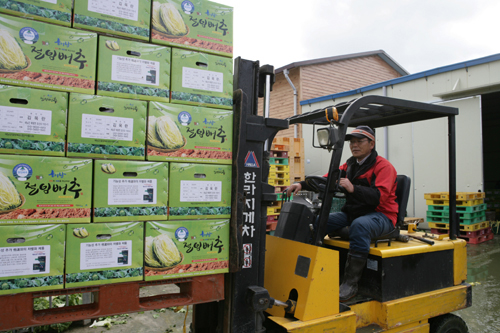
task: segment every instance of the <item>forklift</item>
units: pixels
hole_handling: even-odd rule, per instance
[[[284,332],[399,332],[464,333],[468,331],[466,323],[452,312],[472,306],[472,289],[466,282],[467,266],[466,240],[456,238],[459,233],[459,217],[456,211],[456,163],[455,118],[458,114],[458,108],[371,95],[284,119],[269,118],[269,97],[274,81],[274,68],[268,65],[260,66],[259,62],[235,58],[234,82],[234,129],[232,203],[232,224],[230,232],[230,271],[225,277],[225,290],[224,301],[195,305],[193,315],[193,332],[279,333]],[[449,208],[450,214],[449,235],[432,235],[409,228],[403,223],[412,179],[399,174],[397,194],[399,206],[398,222],[394,231],[375,240],[371,245],[366,266],[358,284],[358,295],[344,304],[339,301],[339,288],[349,248],[348,237],[324,237],[333,198],[343,196],[342,188],[337,185],[340,174],[339,168],[348,128],[363,125],[377,128],[444,117],[448,118],[449,194]],[[304,202],[292,200],[283,205],[274,236],[266,234],[267,206],[278,200],[274,187],[268,184],[270,147],[277,133],[295,124],[313,125],[313,146],[331,151],[331,158],[327,178],[314,176],[306,177],[306,183],[316,191],[321,202],[320,209],[313,209]],[[258,97],[264,97],[264,116],[258,116]]]

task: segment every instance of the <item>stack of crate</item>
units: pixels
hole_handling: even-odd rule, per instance
[[[274,153],[285,150],[287,154],[288,159],[290,183],[301,181],[305,180],[304,155],[304,142],[303,138],[276,137],[273,141],[273,143],[270,150]],[[277,157],[276,153],[274,157]]]
[[[267,208],[267,213],[268,217],[266,227],[267,231],[275,231],[279,214],[281,210],[282,192],[291,184],[290,179],[289,154],[289,147],[291,146],[281,143],[273,143],[270,152],[270,168],[268,180],[269,184],[275,187],[275,192],[278,193],[277,201]]]
[[[486,219],[486,210],[487,206],[484,202],[485,192],[456,192],[456,211],[459,216],[459,233],[458,237],[464,239],[471,244],[478,244],[493,239],[492,229],[489,222]],[[439,234],[448,233],[450,217],[449,214],[449,192],[426,193],[424,197],[428,206],[427,214],[427,220],[432,233]]]

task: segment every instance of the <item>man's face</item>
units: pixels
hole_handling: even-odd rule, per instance
[[[350,140],[350,147],[352,154],[357,160],[361,160],[370,154],[373,148],[374,148],[375,142],[370,140],[366,137],[362,138],[354,137]]]

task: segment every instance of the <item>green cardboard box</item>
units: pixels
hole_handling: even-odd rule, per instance
[[[153,2],[153,7],[151,23],[151,27],[152,31],[151,40],[154,43],[173,46],[220,55],[227,57],[232,57],[233,53],[233,8],[226,5],[204,0],[193,0],[189,1],[181,0],[161,0]]]
[[[232,59],[228,58],[196,52],[178,49],[173,49],[172,62],[171,103],[211,107],[215,108],[232,109],[233,83],[233,64]]]
[[[50,157],[11,155],[0,155],[0,191],[2,199],[0,206],[0,224],[35,224],[58,223],[89,223],[91,206],[92,190],[92,160],[86,159],[72,159],[61,157]]]
[[[68,97],[68,93],[50,91],[28,88],[0,85],[0,153],[11,154],[21,154],[59,156],[65,156],[65,144]]]
[[[73,0],[0,0],[0,12],[46,22],[71,27],[71,19],[73,4]]]
[[[150,34],[151,0],[145,0],[104,1],[91,0],[75,0],[74,5],[73,27],[96,31],[100,33],[116,35],[131,38],[148,41]]]
[[[68,125],[68,142],[67,157],[84,157],[141,160],[145,159],[146,122],[147,110],[147,102],[92,95],[76,94],[70,94]]]
[[[95,89],[97,34],[16,17],[0,14],[0,38],[10,41],[2,45],[9,45],[11,56],[8,63],[0,63],[0,84],[7,84],[62,91],[95,94]]]
[[[224,164],[232,164],[232,138],[233,112],[228,110],[181,105],[150,102],[149,105],[147,155],[147,159],[153,161],[167,161]],[[158,133],[156,127],[161,126],[167,116],[177,127],[171,127],[170,136],[173,131],[182,136],[183,145],[178,148],[174,149],[162,140],[163,133]]]
[[[167,220],[168,198],[168,176],[169,166],[167,162],[110,161],[96,160],[94,174],[94,206],[93,222],[132,221],[159,220]]]
[[[231,214],[231,165],[220,165],[177,163],[170,163],[169,209],[169,214],[168,219],[173,220],[230,218]]]
[[[220,220],[196,220],[192,221],[146,222],[144,261],[144,273],[146,281],[188,277],[195,276],[224,273],[228,272],[229,254],[229,219]]]
[[[79,225],[72,225],[67,228],[66,262],[65,277],[65,287],[68,288],[143,280],[144,222],[122,222],[120,223],[106,223]]]
[[[56,289],[63,289],[64,285],[63,277],[64,273],[64,263],[66,226],[61,224],[53,224],[51,225],[30,225],[0,226],[0,279],[0,295]]]
[[[101,95],[144,100],[154,100],[158,101],[169,102],[170,77],[171,47],[154,45],[146,43],[120,39],[104,36],[100,36],[98,61],[99,61],[97,94]]]

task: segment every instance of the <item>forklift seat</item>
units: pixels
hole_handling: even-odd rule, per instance
[[[407,206],[410,192],[411,184],[411,178],[405,175],[397,175],[396,199],[399,205],[397,219],[395,227],[392,231],[388,233],[372,239],[372,242],[375,242],[375,246],[376,248],[379,242],[388,242],[389,247],[392,239],[398,239],[401,229],[404,225],[404,220],[406,213]],[[331,236],[339,235],[341,239],[345,240],[349,240],[349,227],[344,227]]]
[[[394,229],[390,232],[384,235],[382,235],[371,240],[375,242],[375,246],[376,248],[379,242],[388,241],[388,245],[390,246],[391,240],[399,238],[401,228],[404,226],[404,220],[408,203],[411,185],[411,178],[405,175],[397,175],[396,181],[397,181],[396,195],[396,199],[399,205],[396,224]]]

